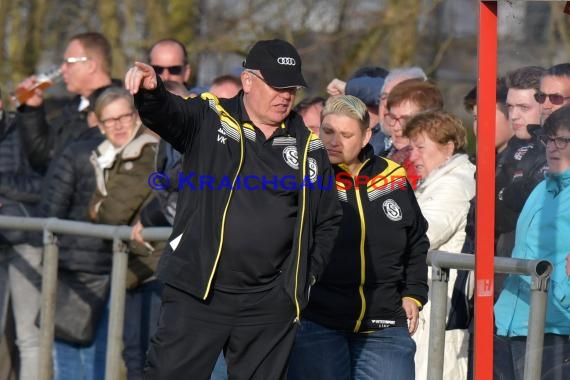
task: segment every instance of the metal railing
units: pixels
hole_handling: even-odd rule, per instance
[[[0,229],[8,229],[32,231],[43,231],[43,242],[44,246],[43,257],[40,317],[40,327],[39,380],[51,380],[53,376],[52,352],[53,347],[58,264],[58,257],[59,253],[56,234],[68,234],[113,240],[113,257],[111,277],[109,324],[107,339],[105,380],[118,380],[120,375],[122,342],[128,259],[127,247],[124,241],[129,241],[132,227],[94,224],[83,222],[62,220],[54,218],[36,218],[0,216]],[[167,241],[172,228],[161,228],[145,228],[142,235],[146,241]]]
[[[129,241],[132,227],[104,225],[50,218],[36,218],[0,216],[0,229],[7,229],[33,231],[43,231],[43,242],[44,246],[43,259],[40,316],[40,380],[51,380],[53,376],[52,352],[54,337],[54,323],[56,299],[58,263],[58,248],[56,234],[68,234],[113,240],[113,258],[111,278],[109,325],[107,339],[105,380],[118,380],[120,373],[122,341],[128,258],[125,241]],[[524,380],[540,380],[548,282],[553,268],[551,262],[544,260],[530,260],[506,258],[495,258],[495,272],[527,275],[531,276],[531,300],[529,316],[529,328],[526,346]],[[475,256],[470,254],[462,254],[437,251],[430,251],[426,260],[432,267],[430,331],[428,361],[428,380],[442,380],[443,374],[447,301],[447,293],[449,269],[473,270],[475,265]],[[144,228],[143,236],[146,241],[166,241],[171,233],[171,228]]]
[[[494,273],[505,273],[531,276],[531,293],[526,353],[524,371],[524,380],[539,380],[541,376],[542,356],[548,284],[553,268],[552,264],[546,260],[531,260],[496,257],[494,261]],[[432,267],[431,304],[428,362],[428,380],[439,380],[443,377],[446,319],[448,292],[449,269],[473,270],[475,266],[475,256],[471,254],[462,254],[437,251],[430,251],[426,262]],[[492,289],[489,296],[493,296]]]

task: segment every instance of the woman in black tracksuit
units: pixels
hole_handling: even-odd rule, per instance
[[[428,299],[426,254],[430,244],[426,235],[427,224],[417,204],[411,183],[407,180],[405,170],[395,162],[374,155],[368,142],[370,135],[366,106],[357,98],[347,95],[329,98],[323,110],[320,135],[334,168],[337,192],[343,208],[343,218],[331,261],[317,284],[312,288],[309,303],[304,313],[290,360],[289,379],[379,379],[414,379],[415,342],[410,338],[417,326],[419,311]]]

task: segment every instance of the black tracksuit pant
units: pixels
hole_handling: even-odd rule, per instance
[[[207,301],[203,301],[168,285],[164,287],[160,318],[155,336],[152,338],[145,369],[145,380],[208,380],[220,351],[224,351],[228,368],[229,378],[233,380],[260,379],[266,380],[286,378],[288,360],[298,325],[294,323],[295,311],[293,302],[280,284],[270,289],[255,293],[230,293],[214,290]]]

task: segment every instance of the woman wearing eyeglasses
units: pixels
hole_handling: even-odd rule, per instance
[[[105,91],[98,98],[94,109],[99,128],[106,138],[92,154],[91,159],[97,178],[97,188],[92,198],[89,213],[93,222],[115,225],[130,225],[135,223],[142,207],[153,197],[153,190],[148,185],[148,178],[155,169],[155,158],[158,140],[157,136],[146,133],[136,110],[132,95],[123,88],[113,88]],[[129,270],[127,280],[128,289],[125,304],[125,326],[123,355],[128,373],[128,379],[141,379],[151,325],[156,324],[152,311],[158,311],[159,297],[161,286],[153,276],[159,256],[153,253],[153,247],[133,243],[129,248]],[[152,309],[151,304],[156,305],[156,310]]]
[[[129,223],[141,205],[152,193],[152,189],[148,186],[139,186],[141,182],[147,183],[148,176],[154,171],[154,160],[158,138],[145,132],[135,107],[133,97],[124,88],[111,88],[102,93],[98,99],[94,109],[98,122],[99,129],[106,139],[93,153],[91,160],[97,175],[97,190],[92,200],[90,215],[93,220],[99,222],[108,222],[112,220],[114,224],[124,224]]]
[[[542,370],[543,378],[556,379],[570,378],[570,368],[563,369],[562,364],[570,359],[570,280],[566,272],[566,258],[570,250],[570,170],[570,107],[566,106],[554,111],[545,121],[540,141],[545,145],[548,170],[544,180],[537,185],[528,198],[518,219],[515,237],[515,246],[512,253],[512,258],[548,260],[555,266],[548,286]],[[531,280],[529,276],[511,275],[505,280],[503,289],[495,305],[495,321],[497,332],[494,351],[495,359],[495,379],[523,379],[526,340],[528,331]]]
[[[392,142],[392,146],[388,152],[386,157],[402,165],[405,169],[409,178],[412,179],[418,174],[410,160],[411,147],[408,138],[405,134],[406,123],[415,115],[421,112],[434,109],[441,109],[443,106],[443,97],[439,89],[432,83],[423,79],[413,78],[404,81],[395,86],[390,92],[386,104],[387,113],[385,113],[383,123],[387,125],[391,131]]]

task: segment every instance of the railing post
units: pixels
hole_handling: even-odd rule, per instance
[[[541,377],[542,357],[543,349],[545,320],[546,312],[549,277],[550,270],[546,275],[533,274],[531,278],[530,291],[530,305],[528,327],[528,333],[526,345],[526,352],[524,374],[524,380],[539,380]]]
[[[113,240],[113,257],[110,299],[109,325],[107,339],[105,380],[118,380],[120,375],[120,369],[123,345],[123,338],[122,340],[124,317],[128,260],[127,245],[116,236]]]
[[[57,281],[58,269],[58,250],[57,239],[51,231],[44,229],[43,238],[44,247],[43,256],[40,320],[40,338],[39,369],[39,380],[51,380],[53,377],[53,368],[52,355],[54,339],[54,327],[56,300]]]
[[[428,380],[441,380],[443,376],[445,340],[445,334],[447,315],[447,298],[449,275],[449,269],[432,265],[432,282],[430,290],[431,296],[431,308],[429,336],[428,369],[427,376]]]

